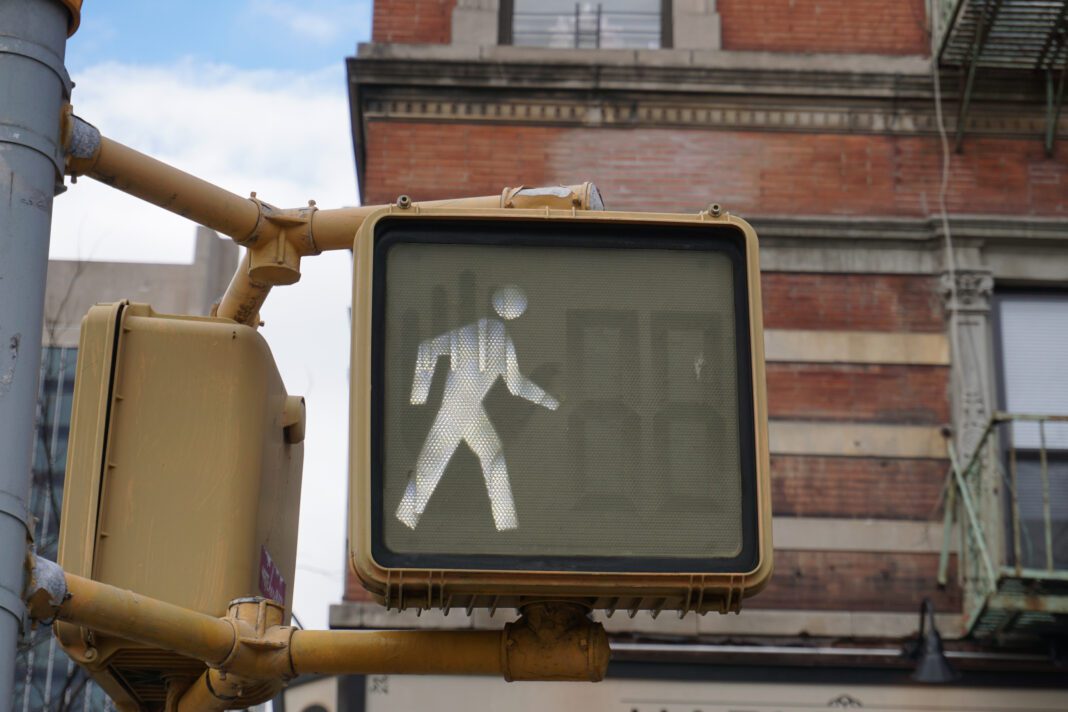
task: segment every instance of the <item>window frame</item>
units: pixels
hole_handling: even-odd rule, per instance
[[[498,44],[504,46],[514,46],[514,26],[515,0],[499,0],[498,21]],[[660,46],[656,49],[672,49],[674,44],[673,29],[673,0],[660,0]],[[518,45],[526,47],[528,45]]]
[[[1002,285],[995,283],[991,304],[991,342],[993,353],[992,371],[994,379],[996,411],[1012,412],[1007,404],[1009,396],[1006,370],[1005,323],[1002,307],[1005,298],[1022,297],[1040,301],[1068,302],[1068,288],[1043,284]],[[1016,546],[1013,519],[1013,496],[1010,488],[1006,487],[1002,489],[1000,508],[1002,517],[1001,527],[1004,546],[1002,558],[1008,565],[1028,568],[1027,563],[1032,562],[1033,551],[1021,561],[1017,563],[1015,552]],[[997,458],[1007,477],[1010,470],[1010,452],[1014,450],[1017,461],[1024,460],[1036,461],[1040,457],[1039,450],[1032,447],[1018,447],[1015,441],[1016,436],[1010,424],[1005,432],[999,434],[997,442]],[[1047,446],[1047,457],[1051,464],[1068,460],[1068,450]],[[1064,568],[1058,561],[1059,550],[1055,538],[1053,556],[1055,569]],[[1055,508],[1051,508],[1051,524],[1055,529],[1058,521]],[[1024,529],[1026,520],[1020,511],[1021,534],[1028,536]]]

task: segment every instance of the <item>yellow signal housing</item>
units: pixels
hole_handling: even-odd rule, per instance
[[[287,395],[268,346],[258,331],[226,319],[160,315],[146,305],[122,302],[93,307],[83,321],[78,354],[58,557],[65,571],[209,615],[223,617],[231,600],[258,595],[283,603],[287,622],[292,604],[303,453],[304,399]],[[204,672],[205,663],[58,622],[56,633],[70,657],[87,668],[120,708],[148,709],[164,700],[167,679],[190,680]]]
[[[356,236],[352,344],[350,555],[353,570],[375,598],[388,607],[429,609],[519,607],[536,601],[571,601],[595,610],[731,612],[768,582],[772,569],[768,437],[757,235],[745,221],[716,211],[687,215],[537,209],[472,210],[394,205],[367,218]]]

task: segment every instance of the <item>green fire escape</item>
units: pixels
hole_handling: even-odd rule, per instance
[[[960,72],[961,82],[956,130],[956,148],[960,149],[967,126],[977,74],[989,72],[1029,80],[1038,79],[1044,83],[1046,116],[1044,141],[1047,154],[1052,155],[1057,134],[1060,112],[1064,99],[1066,69],[1068,55],[1068,0],[935,0],[935,11],[939,13],[938,61],[942,69],[955,68]]]
[[[959,537],[958,575],[963,586],[965,631],[976,638],[1007,643],[1022,639],[1047,638],[1068,634],[1068,503],[1065,496],[1068,480],[1068,416],[995,413],[973,450],[963,461],[949,444],[950,472],[947,478],[944,537],[939,572],[939,584],[946,585],[954,529]],[[984,517],[984,497],[997,496],[1001,516]],[[981,484],[992,474],[999,485],[994,495]]]

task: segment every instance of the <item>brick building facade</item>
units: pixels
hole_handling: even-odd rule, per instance
[[[992,619],[991,595],[1017,592],[1000,573],[988,581],[972,533],[981,538],[994,568],[1024,570],[1019,528],[1012,538],[1004,461],[997,451],[967,475],[980,524],[972,529],[948,479],[947,440],[961,456],[994,444],[982,438],[991,414],[1025,402],[1035,412],[1068,413],[1068,382],[1050,382],[1045,395],[1026,396],[1014,343],[1006,341],[1004,298],[1054,305],[1053,311],[1023,311],[1047,362],[1068,349],[1043,337],[1068,310],[1068,165],[1063,142],[1047,150],[1042,138],[1048,124],[1041,72],[980,71],[966,111],[959,112],[965,69],[937,61],[946,24],[966,17],[924,0],[669,0],[654,5],[659,40],[638,48],[610,32],[597,9],[596,49],[584,48],[580,15],[592,10],[576,5],[573,21],[522,47],[520,23],[533,4],[517,0],[375,0],[372,40],[349,61],[353,131],[362,198],[366,204],[498,193],[504,186],[596,182],[609,209],[695,213],[714,201],[752,222],[761,237],[776,559],[774,581],[737,616],[611,618],[607,627],[622,645],[619,665],[681,660],[703,666],[750,661],[736,670],[740,677],[798,664],[836,670],[834,680],[905,685],[908,665],[894,653],[917,631],[919,603],[930,597],[954,664],[965,669],[965,685],[975,684],[982,667],[1011,685],[1057,686],[1046,647],[1065,632],[1062,619],[1050,616],[1027,628],[1021,610]],[[331,620],[338,627],[428,624],[428,617],[377,611],[354,578]],[[1052,507],[1051,574],[1068,566],[1067,499]],[[1019,574],[1011,582],[1064,608],[1064,590]],[[493,624],[486,618],[449,615],[447,625]],[[1055,432],[1048,441],[1050,463],[1068,446]],[[961,151],[953,151],[958,122],[963,124]],[[944,520],[953,528],[944,559]],[[665,639],[669,650],[641,644]],[[956,520],[943,518],[947,497]],[[1068,130],[1062,118],[1052,136]]]

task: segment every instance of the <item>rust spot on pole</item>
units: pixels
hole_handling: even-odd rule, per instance
[[[0,375],[0,398],[4,397],[10,390],[14,382],[15,374],[19,353],[21,338],[21,334],[15,334],[10,338],[8,348],[9,364]]]

